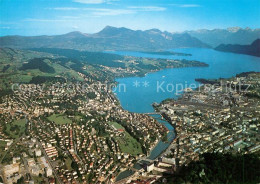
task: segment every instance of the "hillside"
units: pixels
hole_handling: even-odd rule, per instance
[[[77,73],[77,72],[66,66],[66,62],[69,66],[69,60],[65,62],[65,58],[63,57],[47,53],[25,50],[21,50],[6,48],[0,48],[0,91],[10,88],[12,84],[19,83],[27,83],[29,82],[38,83],[38,81],[42,81],[42,82],[55,80],[63,78],[73,78],[79,80],[83,80]]]
[[[50,73],[55,73],[55,69],[47,64],[47,63],[44,62],[45,58],[36,58],[29,60],[28,63],[24,63],[20,69],[21,70],[35,69],[39,69],[41,72]]]
[[[213,47],[216,47],[221,44],[235,44],[246,45],[250,44],[255,40],[259,38],[260,38],[260,29],[255,29],[245,28],[245,29],[237,27],[232,27],[234,28],[222,29],[216,29],[210,30],[204,29],[192,31],[187,31],[185,32],[192,36]]]
[[[177,60],[160,59],[150,58],[143,58],[128,56],[99,52],[93,52],[65,49],[43,48],[31,50],[22,50],[6,48],[0,48],[0,91],[8,89],[14,84],[19,83],[41,83],[55,81],[83,81],[83,75],[91,80],[108,81],[113,81],[115,77],[138,76],[142,76],[148,72],[157,71],[166,68],[189,67],[207,67],[208,65],[199,61]]]
[[[148,30],[144,31],[137,30],[137,31],[125,28],[117,28],[108,26],[99,32],[94,34],[86,34],[79,32],[73,32],[66,34],[62,35],[50,36],[31,36],[27,37],[23,36],[8,36],[0,37],[0,47],[21,48],[55,48],[72,49],[93,51],[116,50],[123,50],[146,51],[150,51],[166,49],[185,47],[209,47],[208,45],[193,37],[186,33],[175,33],[163,32],[159,30],[155,29]]]
[[[251,45],[237,45],[227,44],[229,45],[222,44],[215,48],[215,50],[227,52],[232,52],[234,53],[245,54],[260,57],[260,39],[256,39]]]
[[[198,161],[194,161],[190,163],[186,166],[180,168],[177,175],[176,173],[174,176],[169,176],[169,183],[173,183],[177,184],[182,183],[215,183],[213,184],[222,183],[246,183],[251,184],[260,182],[259,172],[260,167],[260,163],[259,154],[247,154],[243,155],[237,154],[238,155],[215,153],[203,153]]]

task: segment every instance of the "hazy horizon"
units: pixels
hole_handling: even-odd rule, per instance
[[[210,29],[223,29],[231,27],[240,27],[244,28],[249,27],[253,29],[260,27],[259,18],[260,20],[260,1],[254,0],[249,1],[241,0],[230,0],[226,1],[222,0],[219,1],[215,0],[208,1],[200,0],[168,0],[163,2],[156,0],[145,0],[141,2],[136,0],[131,1],[121,0],[67,0],[63,1],[59,0],[55,1],[47,0],[34,1],[30,0],[23,1],[19,0],[14,1],[6,0],[0,0],[1,11],[0,16],[0,36],[11,35],[36,36],[37,35],[56,35],[63,34],[74,31],[78,31],[89,34],[98,32],[108,25],[115,27],[124,27],[135,30],[146,30],[156,28],[162,31],[175,32],[182,32],[187,30]]]
[[[153,29],[157,29],[163,32],[176,33],[184,33],[190,31],[208,30],[210,31],[215,30],[223,30],[227,29],[236,28],[244,29],[244,30],[248,28],[252,30],[255,30],[260,29],[260,26],[259,28],[243,27],[236,26],[232,27],[214,28],[210,29],[206,28],[196,29],[186,30],[180,31],[176,31],[162,30],[158,28],[154,27],[155,28],[145,29],[133,29],[126,27],[119,27],[107,25],[107,26],[104,27],[96,32],[84,32],[80,30],[73,30],[71,31],[58,34],[48,34],[30,35],[21,35],[17,34],[9,35],[0,35],[0,37],[9,36],[50,36],[63,35],[74,32],[79,32],[83,34],[95,34],[101,31],[107,27],[113,27],[118,29],[123,28],[129,29],[135,31],[144,31]]]

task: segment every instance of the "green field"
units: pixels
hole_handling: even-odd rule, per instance
[[[73,170],[71,167],[72,160],[68,157],[65,161],[66,169],[70,170],[69,171]]]
[[[63,67],[61,62],[54,59],[58,58],[52,55],[53,54],[35,52],[26,50],[16,50],[5,48],[0,50],[0,89],[10,89],[12,83],[16,83],[31,82],[32,78],[37,76],[50,77],[62,76],[62,77],[70,79],[73,78],[79,81],[83,81],[83,78],[77,74],[77,72],[69,67],[69,64],[65,64]],[[33,59],[37,58],[50,58],[41,60],[49,66],[53,68],[55,72],[51,73],[41,71],[37,68],[28,68],[20,69],[25,65]]]
[[[6,143],[6,141],[1,141],[0,139],[0,148],[3,148],[5,147]],[[0,149],[2,150],[4,149]]]
[[[150,64],[152,65],[159,64],[159,62],[152,60],[146,59],[144,59],[142,60],[143,64],[147,65]]]
[[[12,122],[13,125],[17,125],[23,127],[25,127],[26,121],[26,119],[19,119],[21,120],[16,120]]]
[[[135,139],[127,132],[125,130],[124,135],[125,136],[116,137],[117,142],[118,141],[120,149],[122,152],[131,154],[132,155],[142,154],[142,149],[140,143]],[[115,127],[117,129],[122,129],[126,130],[121,125],[115,122],[109,122],[110,125]]]
[[[59,125],[65,124],[72,123],[71,119],[70,119],[66,116],[62,114],[54,114],[50,116],[47,118],[51,121],[53,121],[57,124],[61,124]]]
[[[21,136],[25,131],[26,120],[24,119],[19,119],[21,120],[16,120],[6,125],[6,131],[8,135],[12,138],[17,138]]]
[[[119,124],[115,122],[109,122],[109,124],[113,126],[117,129],[124,129],[124,127]]]

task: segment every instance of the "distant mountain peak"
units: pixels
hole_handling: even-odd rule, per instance
[[[98,33],[91,34],[87,34],[77,31],[71,32],[66,34],[53,36],[38,36],[27,38],[29,37],[19,37],[19,40],[15,37],[0,37],[0,46],[4,47],[27,48],[37,48],[41,47],[56,48],[64,48],[95,51],[110,50],[150,50],[167,49],[183,47],[209,47],[208,45],[193,37],[188,34],[179,33],[177,34],[171,33],[157,29],[152,29],[144,31],[140,30],[133,30],[123,27],[118,27],[107,26]]]
[[[124,27],[115,27],[111,26],[107,25],[109,26],[104,27],[100,32],[111,30],[132,30]]]
[[[108,37],[117,35],[118,34],[129,32],[134,32],[133,30],[123,27],[118,27],[120,28],[111,26],[106,26],[105,28],[100,31],[101,32],[96,33],[96,35],[103,36],[108,36]]]
[[[161,34],[163,32],[161,30],[154,28],[152,29],[147,30],[147,32],[157,34]]]
[[[82,36],[86,36],[88,35],[79,31],[72,31],[74,32],[70,32],[64,35],[64,36],[75,37]]]
[[[233,44],[248,45],[258,38],[260,38],[260,29],[252,29],[248,27],[247,28],[235,27],[229,27],[231,28],[221,29],[217,29],[207,30],[209,29],[190,31],[185,31],[188,33],[192,36],[197,38],[203,42],[208,44],[214,47],[216,47],[221,44]]]
[[[231,27],[226,29],[230,32],[236,32],[242,29],[243,28],[237,27]]]
[[[210,31],[207,29],[198,29],[197,32],[204,33]]]
[[[102,31],[112,29],[118,29],[116,27],[110,26],[108,25],[101,30]]]
[[[248,27],[244,28],[238,27],[231,27],[226,29],[229,30],[227,31],[234,33],[235,33],[241,30],[252,31],[252,29]]]

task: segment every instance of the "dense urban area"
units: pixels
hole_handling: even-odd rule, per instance
[[[260,0],[0,0],[0,184],[260,184]]]
[[[169,122],[175,129],[175,138],[170,142],[166,139],[169,131],[162,123],[147,114],[133,113],[123,109],[109,86],[115,86],[114,77],[142,75],[147,72],[151,72],[170,67],[207,67],[207,64],[196,61],[141,58],[112,55],[107,56],[116,57],[116,62],[94,64],[81,62],[85,54],[96,59],[91,53],[83,53],[76,51],[77,58],[70,58],[71,53],[61,57],[63,50],[50,50],[49,54],[33,51],[25,51],[9,49],[1,49],[2,63],[1,95],[0,114],[0,175],[3,182],[8,184],[15,183],[138,183],[171,182],[173,175],[177,176],[180,171],[194,161],[200,161],[200,156],[206,153],[252,154],[259,153],[260,99],[260,74],[255,72],[241,74],[229,79],[214,80],[198,79],[205,84],[194,90],[188,87],[179,99],[168,99],[158,104],[153,104],[156,113]],[[159,141],[169,142],[170,146],[155,159],[149,159],[149,155]],[[117,180],[118,175],[124,171],[131,172],[128,176]],[[249,182],[259,181],[256,172]],[[204,177],[206,171],[202,170],[200,175]]]
[[[203,80],[205,84],[201,86],[196,90],[189,89],[177,100],[170,99],[154,105],[158,112],[169,121],[173,123],[176,131],[176,136],[174,140],[162,156],[173,159],[175,171],[183,171],[183,166],[187,166],[191,162],[200,160],[200,156],[207,153],[238,154],[259,154],[260,147],[259,140],[260,97],[260,73],[249,72],[238,75],[232,79],[210,80]],[[256,182],[260,179],[252,179],[259,174],[259,167],[253,164],[248,166],[250,169],[250,176],[253,177],[246,182]],[[203,167],[199,170],[201,179],[205,174]],[[220,182],[222,183],[228,180],[228,177],[220,181],[215,181],[216,183]],[[233,181],[244,183],[242,179],[240,178]],[[223,165],[233,165],[230,162],[226,163],[222,162]],[[243,170],[241,166],[241,170],[235,171],[242,174]],[[216,170],[213,175],[218,175],[220,172]],[[202,180],[205,182],[213,181],[215,180]],[[211,160],[216,159],[212,155]],[[259,164],[259,158],[255,160]],[[196,180],[192,182],[198,182],[201,180]],[[238,158],[235,162],[240,162]],[[250,163],[249,158],[246,162]],[[190,171],[188,174],[193,175]],[[233,160],[229,157],[229,161]],[[193,168],[195,173],[196,168]]]

